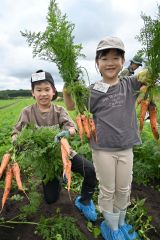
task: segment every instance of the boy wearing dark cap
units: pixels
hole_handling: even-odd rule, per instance
[[[56,136],[55,141],[57,141],[62,137],[69,136],[69,135],[73,136],[76,132],[74,123],[71,119],[68,114],[63,107],[52,104],[51,101],[56,99],[58,94],[54,84],[54,81],[50,73],[40,70],[32,74],[31,81],[32,95],[37,102],[32,105],[24,108],[21,113],[18,121],[14,127],[12,133],[12,140],[15,141],[17,136],[24,126],[25,126],[29,123],[34,123],[37,127],[52,126],[56,126],[63,130]],[[77,154],[74,150],[71,150],[71,158],[72,166],[71,170],[74,172],[80,173],[84,178],[81,191],[81,196],[78,196],[76,200],[77,206],[87,219],[91,221],[96,221],[97,217],[96,211],[92,200],[91,199],[95,189],[96,181],[95,171],[92,162],[85,159],[81,156]],[[53,179],[45,184],[43,182],[43,187],[44,195],[45,199],[48,204],[55,202],[58,198],[60,190],[60,182],[58,178]]]

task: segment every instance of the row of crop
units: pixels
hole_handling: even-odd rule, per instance
[[[15,103],[19,100],[16,99],[12,99],[8,100],[0,100],[0,109],[4,107],[6,107]]]
[[[8,150],[11,146],[11,133],[13,125],[15,124],[18,119],[20,113],[22,109],[23,108],[28,105],[30,105],[33,101],[32,97],[28,99],[22,99],[18,101],[13,99],[14,100],[1,100],[0,102],[0,106],[9,106],[1,109],[0,110],[0,157],[2,157],[3,153]]]

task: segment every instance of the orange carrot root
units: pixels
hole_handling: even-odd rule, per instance
[[[2,199],[2,204],[1,211],[2,211],[9,195],[11,189],[13,174],[12,169],[10,166],[7,170],[5,180],[5,184],[4,191]]]
[[[80,138],[82,141],[83,135],[83,126],[81,118],[81,116],[76,116],[76,120],[75,118],[76,122],[77,125]]]
[[[66,169],[66,173],[64,174],[66,174],[67,182],[67,187],[68,191],[70,191],[71,183],[71,162],[69,159],[68,162]]]
[[[2,175],[8,164],[11,157],[11,154],[10,153],[6,153],[5,155],[4,153],[2,160],[0,168],[0,179]]]
[[[83,114],[82,116],[81,114],[81,118],[83,126],[84,131],[88,139],[90,139],[91,135],[91,131],[89,125],[88,117]]]
[[[20,175],[20,170],[19,166],[17,162],[16,162],[12,164],[12,168],[13,174],[16,180],[17,185],[19,190],[24,192],[23,185],[22,187],[22,183]]]
[[[149,104],[148,100],[141,100],[140,105],[141,105],[140,116],[140,131],[144,130],[143,129],[145,116],[148,109]]]
[[[96,129],[94,121],[92,118],[89,118],[89,123],[91,131],[91,132],[95,137],[96,135]]]
[[[66,138],[62,138],[61,141],[61,146],[62,144],[68,154],[69,157],[70,153],[70,146],[67,139]]]
[[[159,138],[159,136],[157,124],[157,118],[156,114],[157,116],[157,112],[156,105],[154,103],[150,103],[148,109],[149,109],[150,123],[151,129],[154,137],[157,141]]]
[[[70,154],[70,146],[67,140],[68,139],[62,138],[61,141],[61,151],[63,166],[63,176],[66,175],[67,181],[67,187],[68,191],[70,191],[71,181],[71,162],[69,158]]]

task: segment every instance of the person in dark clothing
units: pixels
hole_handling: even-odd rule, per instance
[[[141,65],[142,67],[142,58],[140,58],[136,56],[133,56],[135,57],[131,60],[130,61],[130,65],[128,67],[121,71],[119,76],[122,77],[126,76],[130,76],[134,75],[135,70],[139,68]]]

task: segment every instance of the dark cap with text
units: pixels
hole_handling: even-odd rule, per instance
[[[50,82],[53,86],[55,86],[54,83],[54,81],[51,74],[49,72],[45,72],[41,70],[37,71],[37,72],[32,74],[31,79],[31,83],[37,82],[40,81],[46,81]]]
[[[48,72],[46,72],[42,70],[38,70],[37,72],[32,74],[31,77],[31,81],[32,89],[34,84],[34,83],[42,81],[46,81],[50,83],[54,88],[55,92],[55,97],[54,95],[53,100],[57,98],[58,93],[55,87],[54,81],[52,75]]]

